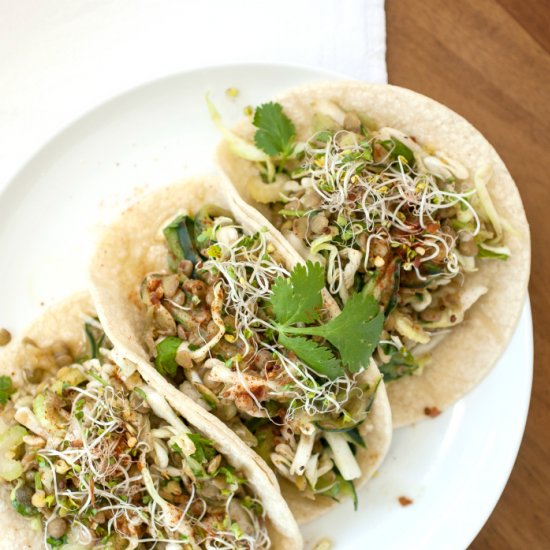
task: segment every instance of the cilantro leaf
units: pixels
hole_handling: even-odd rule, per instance
[[[293,297],[294,293],[293,287],[289,279],[282,277],[277,277],[272,287],[272,295],[270,300],[276,320],[280,323],[287,323],[293,316],[295,306]]]
[[[340,361],[336,358],[330,349],[302,336],[292,337],[288,336],[280,332],[279,339],[279,343],[289,350],[294,352],[297,356],[311,368],[320,374],[324,375],[333,380],[344,374]]]
[[[378,303],[373,297],[360,294],[354,294],[347,301],[340,315],[333,319],[327,324],[320,327],[317,333],[325,338],[339,350],[343,362],[353,372],[358,372],[362,367],[366,367],[371,356],[379,340],[384,321],[384,314],[380,310]]]
[[[311,326],[291,326],[299,323],[310,324],[319,320],[319,311],[323,304],[321,291],[324,287],[324,271],[321,265],[307,262],[305,266],[301,264],[295,267],[289,278],[279,277],[274,284],[271,302],[277,323],[275,329],[279,334],[279,342],[294,353],[314,370],[333,379],[343,374],[343,366],[347,366],[351,372],[357,372],[363,367],[368,366],[368,362],[378,343],[384,322],[384,315],[378,303],[372,296],[362,293],[355,294],[350,297],[340,315],[323,325]],[[288,335],[319,336],[324,338],[340,352],[340,360],[336,357],[331,349],[307,338],[290,336]]]
[[[281,104],[270,102],[262,105],[256,108],[253,121],[253,125],[258,128],[254,137],[255,145],[269,155],[274,156],[281,154],[285,157],[289,156],[292,152],[296,131],[294,124],[283,111]]]
[[[362,367],[366,367],[371,356],[378,343],[384,322],[384,314],[380,310],[378,302],[371,296],[360,293],[351,296],[338,316],[325,325],[310,327],[284,327],[280,329],[287,333],[294,334],[317,335],[325,338],[338,349],[343,363],[348,367],[351,372],[358,372]]]
[[[307,262],[306,266],[299,263],[293,270],[289,278],[278,277],[274,283],[271,301],[277,322],[284,325],[289,325],[300,322],[311,323],[319,318],[319,311],[322,307],[323,303],[321,292],[324,287],[324,271],[322,266],[318,263]]]
[[[0,376],[0,404],[6,404],[10,397],[15,391],[13,387],[12,379],[8,376]]]
[[[155,365],[160,374],[164,376],[175,376],[178,369],[178,365],[176,361],[177,350],[182,342],[180,338],[174,336],[170,336],[165,338],[156,345],[157,355],[155,359]]]

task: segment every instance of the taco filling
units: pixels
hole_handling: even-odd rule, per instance
[[[311,499],[322,494],[336,499],[355,494],[353,482],[362,475],[355,455],[364,444],[362,435],[369,430],[368,413],[375,397],[380,376],[369,377],[365,369],[378,342],[383,319],[378,303],[371,297],[357,295],[337,317],[332,318],[323,301],[324,273],[320,264],[299,265],[291,273],[263,230],[249,235],[226,213],[215,207],[205,206],[194,216],[184,215],[173,220],[164,230],[170,272],[148,274],[141,285],[141,299],[146,307],[149,326],[145,339],[149,354],[158,371],[185,394],[223,421],[280,474]]]
[[[115,355],[98,322],[91,318],[85,327],[90,346],[85,356],[75,357],[63,341],[43,348],[30,341],[24,342],[28,368],[25,387],[13,388],[9,377],[2,377],[3,422],[7,425],[0,436],[0,478],[11,487],[10,499],[16,511],[31,520],[33,528],[43,532],[45,547],[130,549],[135,548],[238,548],[245,549],[268,548],[270,544],[262,506],[244,479],[215,448],[213,442],[190,428],[170,407],[162,396],[144,383],[132,365]]]
[[[329,291],[342,305],[357,293],[375,297],[383,307],[385,316],[384,328],[375,357],[386,382],[420,371],[432,348],[447,331],[462,322],[466,311],[487,289],[481,285],[462,294],[464,279],[486,259],[507,260],[511,251],[503,244],[506,222],[499,217],[487,190],[492,170],[486,165],[472,175],[458,162],[417,142],[414,137],[390,127],[379,128],[371,118],[360,113],[344,111],[336,102],[320,100],[315,103],[309,137],[298,143],[294,124],[277,103],[267,103],[257,108],[252,122],[255,127],[254,144],[226,130],[224,136],[233,154],[255,163],[257,174],[244,183],[248,195],[256,204],[267,205],[273,223],[301,255],[324,266]],[[212,117],[219,126],[219,116],[210,103]]]

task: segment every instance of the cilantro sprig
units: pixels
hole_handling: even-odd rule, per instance
[[[275,317],[279,343],[293,352],[313,370],[331,379],[335,379],[344,374],[344,366],[352,372],[357,372],[367,364],[378,343],[384,322],[384,316],[377,302],[373,297],[361,293],[352,295],[339,315],[327,323],[313,326],[302,326],[319,321],[323,300],[321,292],[324,286],[324,272],[321,264],[309,262],[305,265],[299,265],[294,269],[289,278],[278,277],[273,287],[273,293],[270,300]],[[332,349],[308,337],[321,336],[339,351],[340,358],[336,357]]]
[[[256,108],[253,120],[253,125],[258,129],[255,134],[254,139],[255,145],[270,156],[273,157],[280,155],[283,159],[289,157],[293,152],[296,133],[295,126],[288,116],[284,113],[281,105],[273,102],[268,102]]]

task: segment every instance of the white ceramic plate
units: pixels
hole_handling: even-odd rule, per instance
[[[243,105],[255,105],[285,89],[311,81],[338,77],[318,70],[272,65],[238,65],[210,68],[184,73],[146,85],[116,98],[84,116],[55,137],[27,163],[0,195],[0,281],[0,325],[17,332],[47,304],[87,285],[86,270],[98,226],[109,220],[139,191],[214,169],[211,158],[218,136],[209,119],[204,100],[205,91],[210,91],[229,122],[241,117]],[[439,418],[396,431],[389,456],[375,479],[359,494],[360,506],[356,513],[348,501],[326,516],[303,528],[309,545],[325,536],[333,540],[336,548],[433,549],[464,549],[473,540],[496,504],[511,471],[523,433],[530,396],[533,357],[531,313],[527,302],[518,328],[503,358],[479,387]],[[230,101],[223,92],[230,86],[240,89],[238,100]],[[404,508],[397,503],[400,496],[410,497],[415,503]]]

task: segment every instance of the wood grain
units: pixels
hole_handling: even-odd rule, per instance
[[[546,328],[550,326],[550,292],[547,275],[550,270],[550,209],[549,152],[550,146],[550,2],[543,0],[463,0],[456,2],[441,0],[387,0],[388,68],[390,82],[416,90],[440,101],[464,116],[485,134],[506,162],[520,190],[532,231],[533,262],[530,287],[535,339],[535,371],[531,405],[526,431],[517,461],[508,484],[494,512],[471,546],[472,550],[491,549],[535,549],[550,548],[550,451],[547,428],[550,420],[550,341]]]

